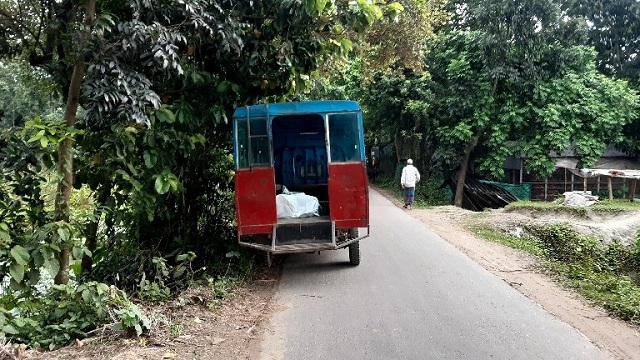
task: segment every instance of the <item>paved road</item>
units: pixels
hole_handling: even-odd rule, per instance
[[[606,359],[604,355],[575,329],[560,321],[501,280],[487,271],[376,192],[371,190],[371,237],[361,241],[362,264],[357,267],[349,267],[347,250],[329,251],[318,254],[291,254],[286,260],[281,281],[275,297],[278,310],[268,326],[268,334],[263,343],[261,359],[301,360],[306,359],[493,359]]]

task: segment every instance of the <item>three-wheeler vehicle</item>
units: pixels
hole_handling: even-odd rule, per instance
[[[239,244],[264,251],[269,265],[273,254],[312,252],[348,248],[350,265],[360,265],[359,240],[369,236],[369,201],[363,131],[362,111],[357,103],[352,101],[305,101],[300,102],[261,104],[236,109],[233,118],[233,132],[235,175],[235,201]]]

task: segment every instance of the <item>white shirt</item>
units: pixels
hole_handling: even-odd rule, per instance
[[[415,187],[420,180],[420,174],[418,170],[412,165],[406,165],[402,171],[401,181],[401,185],[405,187]]]

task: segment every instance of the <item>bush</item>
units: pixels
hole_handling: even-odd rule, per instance
[[[0,314],[0,339],[5,338],[13,342],[24,343],[32,347],[54,349],[68,344],[73,339],[86,337],[88,332],[106,324],[113,324],[112,329],[117,330],[123,330],[140,336],[145,329],[149,328],[148,320],[143,316],[139,308],[129,300],[124,292],[112,286],[95,282],[89,282],[78,286],[70,285],[54,285],[44,296],[35,296],[25,293],[10,293],[0,298],[0,309],[4,309]]]
[[[98,280],[113,284],[131,294],[137,298],[154,302],[161,302],[167,300],[173,292],[187,287],[193,274],[191,263],[196,257],[192,251],[169,258],[165,258],[151,252],[135,248],[131,246],[124,246],[111,249],[101,248],[94,253],[95,264],[91,272],[83,275],[83,280]]]
[[[447,196],[448,188],[442,188],[443,180],[438,178],[430,178],[420,182],[416,187],[416,191],[415,204],[421,206],[441,206],[451,204],[451,196]],[[400,181],[402,166],[399,165],[394,176],[386,176],[378,178],[376,184],[382,188],[394,192],[401,199],[403,195],[400,185]]]
[[[526,230],[541,241],[544,246],[549,250],[550,257],[554,260],[570,263],[583,262],[587,262],[592,263],[601,261],[603,258],[602,250],[598,248],[598,243],[597,239],[583,235],[574,230],[568,224],[554,224],[541,226],[532,225],[526,226]]]

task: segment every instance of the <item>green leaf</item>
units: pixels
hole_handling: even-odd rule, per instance
[[[178,256],[177,254],[176,261],[183,261],[190,255],[188,254],[179,254]]]
[[[19,331],[14,328],[13,326],[8,324],[8,325],[3,326],[2,331],[3,332],[6,334],[17,335],[19,334]]]
[[[30,260],[30,256],[28,251],[20,245],[16,245],[11,249],[10,253],[13,258],[16,262],[18,264],[22,266],[27,265],[28,261]]]
[[[157,156],[147,151],[145,151],[143,155],[144,160],[146,168],[152,168],[157,162]]]
[[[176,267],[173,274],[173,278],[177,278],[183,275],[186,270],[186,268],[184,265],[180,265]]]
[[[45,260],[44,267],[47,272],[53,277],[55,277],[60,269],[60,265],[58,259],[54,258],[49,259]]]
[[[162,176],[158,176],[155,181],[154,187],[157,193],[160,194],[165,194],[168,190],[169,187],[168,182],[165,181]]]
[[[68,230],[62,228],[58,228],[57,231],[57,233],[59,237],[62,242],[65,242],[69,240],[70,235]]]
[[[16,263],[12,263],[9,270],[11,276],[17,283],[21,283],[24,277],[24,266]]]
[[[315,6],[318,13],[322,13],[328,2],[328,0],[316,0],[315,2]]]
[[[0,231],[0,244],[8,244],[11,242],[11,238],[8,232],[4,231]]]
[[[175,122],[175,114],[170,110],[166,108],[163,108],[157,111],[157,115],[158,119],[162,122],[172,123]]]
[[[45,132],[45,130],[40,130],[39,132],[34,135],[34,136],[27,140],[28,143],[34,142],[39,140],[44,136]]]
[[[348,39],[344,38],[340,40],[341,47],[346,51],[344,52],[349,52],[353,49],[353,45],[351,41]]]

